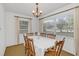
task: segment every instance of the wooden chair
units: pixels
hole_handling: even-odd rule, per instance
[[[25,56],[27,52],[28,42],[27,41],[28,37],[24,35],[23,34],[24,39],[24,43],[25,51]]]
[[[25,55],[30,56],[35,56],[35,50],[34,46],[33,39],[29,38],[28,37],[25,43]]]
[[[47,34],[47,37],[53,39],[55,39],[56,35],[52,34]]]
[[[33,33],[26,33],[27,36],[33,36],[35,34]]]
[[[26,42],[27,36],[23,35],[24,38],[24,42]]]
[[[48,48],[47,51],[46,50],[44,55],[47,56],[60,56],[64,43],[64,38],[62,41],[56,42],[55,47],[51,48]]]
[[[38,32],[35,32],[36,37],[38,34]]]
[[[28,56],[35,56],[35,50],[34,46],[33,39],[28,39]]]
[[[46,37],[46,33],[40,33],[40,36]]]

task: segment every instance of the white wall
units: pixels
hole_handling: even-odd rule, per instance
[[[33,17],[32,20],[32,32],[39,32],[39,19],[37,17]]]
[[[6,16],[6,45],[8,46],[16,44],[16,37],[15,24],[16,24],[15,21],[14,14],[8,13],[7,11]]]
[[[2,4],[0,4],[0,55],[4,55],[6,47],[5,42],[5,22],[4,17],[5,19],[4,15],[5,17],[4,13],[4,9]]]

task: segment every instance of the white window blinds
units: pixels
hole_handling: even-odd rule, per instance
[[[20,22],[20,33],[22,34],[28,32],[28,21],[20,20],[19,24]]]

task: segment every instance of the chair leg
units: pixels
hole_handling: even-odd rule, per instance
[[[25,49],[25,56],[26,54],[26,47]]]
[[[25,49],[25,56],[26,54],[26,47]]]

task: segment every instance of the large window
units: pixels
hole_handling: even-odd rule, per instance
[[[71,12],[68,12],[60,14],[53,16],[49,17],[45,19],[43,19],[43,31],[47,33],[51,33],[55,34],[59,36],[60,35],[68,37],[67,36],[73,37],[74,34],[73,29],[74,31],[73,24],[74,24],[73,21],[73,14]]]

